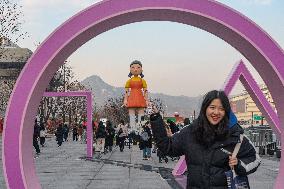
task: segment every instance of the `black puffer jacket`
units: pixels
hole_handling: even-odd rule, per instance
[[[224,141],[216,141],[211,147],[207,148],[197,143],[193,135],[192,128],[196,127],[197,122],[193,122],[191,125],[184,128],[179,132],[175,134],[171,137],[167,137],[166,131],[161,117],[158,113],[151,115],[151,123],[154,139],[159,149],[165,154],[172,156],[178,156],[185,155],[188,170],[187,185],[187,189],[227,189],[227,184],[224,172],[230,170],[229,163],[229,155],[233,150],[236,144],[239,140],[239,136],[243,133],[243,129],[237,124],[230,128],[230,137]],[[238,175],[246,175],[255,172],[260,163],[259,157],[256,153],[254,146],[250,142],[248,138],[244,137],[240,150],[237,156],[239,162],[235,169]]]

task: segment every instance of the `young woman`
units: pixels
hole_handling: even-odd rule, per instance
[[[152,114],[150,118],[154,137],[159,149],[166,155],[175,156],[185,155],[188,170],[187,185],[187,189],[227,189],[227,182],[225,172],[233,167],[238,175],[247,175],[254,172],[260,164],[260,160],[253,145],[247,137],[243,139],[240,150],[235,159],[230,156],[240,139],[240,134],[243,134],[243,130],[237,123],[237,119],[231,111],[230,104],[228,98],[224,92],[215,90],[207,93],[202,103],[200,113],[197,119],[188,127],[186,127],[171,137],[168,137],[161,116],[157,113]]]

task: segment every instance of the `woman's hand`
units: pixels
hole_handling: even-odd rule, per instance
[[[238,159],[236,157],[234,158],[231,156],[229,156],[229,166],[232,168],[236,165],[238,164]]]

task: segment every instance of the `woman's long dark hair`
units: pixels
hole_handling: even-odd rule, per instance
[[[194,135],[197,141],[201,144],[207,147],[211,146],[214,142],[216,140],[224,140],[227,138],[229,129],[228,125],[229,123],[229,116],[231,109],[228,97],[227,96],[224,91],[220,91],[215,90],[208,92],[205,96],[203,100],[200,112],[198,117],[196,121],[197,121],[196,125],[194,129]],[[206,116],[206,110],[207,108],[214,99],[220,99],[220,100],[225,111],[225,114],[223,119],[216,125],[211,125]]]

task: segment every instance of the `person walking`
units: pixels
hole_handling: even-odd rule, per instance
[[[72,131],[73,137],[73,141],[78,141],[78,133],[77,124],[74,124],[73,127]]]
[[[164,159],[165,163],[168,163],[168,158],[158,147],[157,149],[157,155],[159,159],[159,163],[162,163],[162,159],[163,161]],[[164,124],[166,131],[168,137],[171,137],[172,135],[171,129],[169,128],[168,124],[164,122]]]
[[[111,122],[108,120],[106,123],[106,134],[105,145],[106,151],[107,151],[111,152],[112,150],[113,142],[115,134],[115,131],[113,127]]]
[[[62,145],[63,141],[63,136],[64,132],[63,127],[63,123],[59,123],[58,127],[56,131],[56,138],[58,146],[59,147]]]
[[[149,160],[151,157],[152,140],[152,136],[150,127],[149,126],[149,122],[146,122],[144,126],[142,126],[142,131],[140,135],[140,139],[139,146],[140,150],[144,151],[143,152],[143,160]]]
[[[229,100],[224,91],[213,90],[206,94],[202,103],[198,118],[189,126],[174,134],[171,137],[167,136],[166,130],[161,116],[158,112],[156,107],[153,107],[154,112],[150,117],[153,134],[158,147],[165,155],[176,156],[180,156],[185,155],[188,173],[187,176],[187,189],[227,189],[228,187],[225,172],[234,169],[238,176],[246,176],[256,171],[261,162],[259,156],[256,152],[255,148],[249,139],[245,136],[243,137],[244,130],[242,128],[237,122],[236,116],[232,113]],[[232,157],[232,153],[237,143],[240,143],[242,136],[243,138],[239,152],[236,157]]]
[[[1,118],[0,116],[0,136],[2,134],[3,130],[4,118]]]
[[[45,141],[45,140],[47,133],[43,123],[41,123],[40,130],[40,144],[43,148],[44,147]]]
[[[78,141],[82,141],[83,127],[81,124],[78,128]]]
[[[87,138],[86,126],[83,126],[82,137],[82,141],[81,142],[82,144],[86,144]]]
[[[123,120],[121,120],[117,128],[118,143],[119,145],[120,150],[122,153],[124,149],[124,145],[126,144],[124,144],[126,136],[127,136],[128,132],[127,126],[125,125]]]
[[[102,121],[100,121],[98,127],[97,133],[96,134],[96,138],[97,146],[99,149],[95,151],[100,151],[101,155],[103,153],[105,153],[105,145],[106,131],[105,127]]]
[[[67,141],[68,139],[69,132],[69,128],[67,124],[68,123],[64,123],[63,130],[63,135],[64,141]]]
[[[38,142],[38,138],[40,137],[40,126],[38,124],[36,118],[35,120],[34,126],[33,141],[33,147],[35,148],[37,156],[38,155],[39,155],[41,151],[40,150]]]

